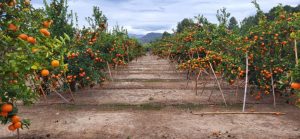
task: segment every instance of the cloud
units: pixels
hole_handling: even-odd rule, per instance
[[[119,25],[125,27],[129,33],[140,34],[145,34],[151,32],[159,32],[170,31],[175,28],[178,22],[185,18],[192,18],[200,14],[204,15],[208,20],[214,23],[217,23],[216,15],[216,11],[222,7],[226,7],[228,12],[230,12],[232,17],[233,15],[238,21],[242,21],[246,17],[255,14],[256,10],[251,2],[253,0],[88,0],[88,2],[85,0],[68,0],[70,10],[72,10],[78,14],[79,18],[79,26],[88,25],[84,18],[92,15],[92,10],[93,6],[97,6],[101,9],[108,19],[109,24],[109,28],[112,29],[114,25]],[[257,0],[261,7],[263,11],[267,12],[269,10],[273,7],[281,3],[285,5],[297,6],[300,2],[296,0]],[[35,7],[42,7],[43,3],[41,1],[43,0],[31,0]]]
[[[165,11],[165,8],[161,7],[159,7],[154,9],[152,8],[147,8],[139,9],[135,9],[123,8],[122,10],[133,12],[141,12],[145,13],[149,12],[153,13],[156,12],[160,12],[161,13]]]

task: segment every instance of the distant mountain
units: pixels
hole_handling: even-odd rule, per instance
[[[136,38],[139,39],[143,37],[145,35],[135,34],[128,34],[128,36],[132,38]]]
[[[145,35],[135,34],[128,34],[129,37],[138,39],[141,43],[148,43],[152,41],[156,41],[154,40],[159,39],[162,37],[162,33],[149,33]]]
[[[144,36],[140,38],[139,39],[141,43],[147,43],[157,40],[155,39],[160,39],[162,37],[162,33],[149,33]]]

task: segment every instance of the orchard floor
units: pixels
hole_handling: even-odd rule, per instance
[[[20,115],[25,118],[31,119],[32,123],[29,129],[25,129],[20,131],[21,138],[36,139],[45,139],[49,138],[62,139],[88,138],[95,139],[180,139],[224,138],[231,139],[300,139],[300,109],[284,103],[279,100],[276,109],[272,104],[272,97],[266,98],[258,103],[249,96],[247,99],[248,104],[245,111],[266,112],[283,112],[287,115],[238,114],[208,115],[194,115],[193,113],[225,111],[232,112],[240,112],[242,107],[241,103],[243,90],[238,88],[238,96],[236,97],[235,92],[236,86],[230,86],[225,82],[221,82],[222,88],[224,92],[228,107],[224,106],[222,97],[213,79],[207,76],[203,76],[198,83],[198,95],[195,94],[195,81],[190,81],[187,86],[186,74],[175,70],[175,65],[168,61],[149,54],[131,62],[128,66],[120,67],[112,71],[113,77],[113,81],[106,82],[100,86],[96,86],[91,89],[86,89],[75,93],[75,104],[64,104],[62,100],[54,95],[48,97],[47,102],[43,101],[31,106],[20,106]],[[0,138],[9,139],[16,137],[16,133],[9,132],[6,126],[0,126]],[[203,92],[202,92],[204,80],[208,82]],[[212,92],[211,99],[208,98]]]

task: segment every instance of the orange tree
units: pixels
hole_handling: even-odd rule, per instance
[[[0,96],[1,114],[0,119],[4,124],[12,121],[12,125],[8,127],[12,131],[21,127],[26,126],[29,124],[27,120],[21,120],[17,116],[17,111],[16,102],[19,100],[25,103],[25,104],[32,103],[36,100],[37,96],[34,92],[39,90],[39,78],[40,70],[51,68],[50,60],[55,59],[59,60],[61,55],[60,55],[63,50],[59,48],[63,45],[60,40],[50,38],[51,34],[46,27],[45,29],[41,24],[44,19],[42,12],[33,8],[28,0],[14,1],[1,1],[0,5],[1,11],[0,10],[1,17],[0,21],[1,27],[1,50],[3,50],[1,53],[0,79],[1,77],[0,86]],[[8,108],[12,106],[12,109]]]
[[[104,81],[105,77],[103,71],[109,65],[121,65],[126,64],[129,60],[142,54],[142,48],[136,40],[128,37],[126,30],[122,30],[118,28],[114,29],[110,32],[107,31],[107,25],[106,18],[99,9],[98,7],[94,7],[93,13],[92,17],[87,18],[89,23],[90,23],[91,27],[82,30],[78,29],[74,39],[75,43],[71,44],[68,55],[67,56],[66,63],[68,63],[67,80],[70,84],[73,91],[77,82],[82,87],[88,85],[92,85]]]
[[[153,43],[152,46],[153,52],[161,56],[168,57],[179,63],[179,68],[190,71],[200,70],[209,70],[211,64],[214,70],[218,73],[222,74],[224,78],[226,78],[230,84],[234,84],[236,79],[243,79],[245,75],[246,63],[246,53],[248,53],[249,65],[249,83],[257,86],[259,91],[255,93],[256,99],[260,99],[265,94],[269,94],[273,89],[281,95],[294,96],[294,92],[293,90],[289,93],[281,93],[290,87],[291,71],[295,66],[295,57],[298,59],[295,55],[294,47],[297,48],[297,43],[299,31],[299,13],[288,13],[280,5],[274,9],[274,19],[268,19],[262,12],[256,2],[253,2],[258,10],[258,25],[253,24],[250,28],[248,32],[244,33],[238,29],[228,30],[227,18],[231,15],[224,9],[219,10],[217,16],[219,21],[219,25],[211,24],[202,16],[198,16],[195,24],[184,29],[183,31],[174,33],[172,36],[164,37],[159,41]],[[293,75],[298,77],[298,74]]]
[[[260,90],[257,95],[268,94],[274,89],[277,92],[285,92],[286,88],[289,87],[290,81],[290,76],[291,70],[296,66],[295,58],[295,54],[294,47],[297,47],[294,43],[295,40],[291,37],[291,34],[299,33],[300,22],[299,21],[299,13],[288,13],[280,6],[277,7],[275,13],[275,18],[272,20],[267,19],[265,15],[259,10],[259,6],[257,4],[259,19],[259,24],[251,28],[249,34],[246,34],[244,41],[248,43],[247,50],[249,54],[249,75],[250,79],[249,82],[258,86],[259,90]],[[293,90],[290,95],[294,95]],[[288,94],[289,93],[284,93],[280,95]],[[289,76],[288,78],[287,73]]]
[[[0,120],[3,124],[12,123],[8,128],[13,131],[19,128],[28,127],[30,121],[19,118],[17,115],[18,111],[17,106],[21,102],[28,104],[34,103],[40,95],[45,97],[49,94],[53,92],[59,93],[68,91],[70,87],[73,91],[78,82],[82,87],[103,81],[105,77],[103,73],[107,64],[124,64],[134,57],[139,56],[142,52],[141,47],[137,41],[129,38],[125,30],[115,30],[111,33],[106,30],[107,25],[106,20],[98,8],[94,8],[94,18],[92,18],[96,26],[86,29],[77,29],[64,18],[70,17],[65,14],[66,9],[67,5],[62,1],[59,2],[55,1],[44,9],[34,9],[28,0],[2,0],[0,3],[0,42],[1,46],[0,59],[1,64],[0,69]],[[64,13],[60,18],[55,18],[55,13]],[[56,33],[59,27],[67,27],[61,28],[63,32]],[[65,26],[58,26],[63,23]],[[124,59],[126,55],[129,59]]]

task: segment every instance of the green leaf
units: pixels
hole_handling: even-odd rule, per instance
[[[60,47],[62,45],[59,45],[53,44],[54,48],[56,49]]]
[[[40,68],[40,64],[37,62],[36,61],[32,67],[31,65],[31,69],[36,70]]]
[[[61,37],[59,37],[61,42],[63,43],[61,44],[65,44],[65,42],[64,38],[60,36]]]
[[[13,67],[16,66],[16,61],[14,60],[9,60],[9,62]]]
[[[58,39],[55,38],[55,41],[61,44],[62,42]]]
[[[291,38],[295,39],[296,37],[296,35],[293,31],[290,35]]]
[[[21,47],[18,47],[17,50],[20,51],[24,48]]]
[[[65,33],[64,34],[64,38],[65,36],[66,40],[70,41],[70,37]]]
[[[33,65],[32,67],[31,65],[31,69],[36,70],[38,69],[38,66],[37,65]]]

